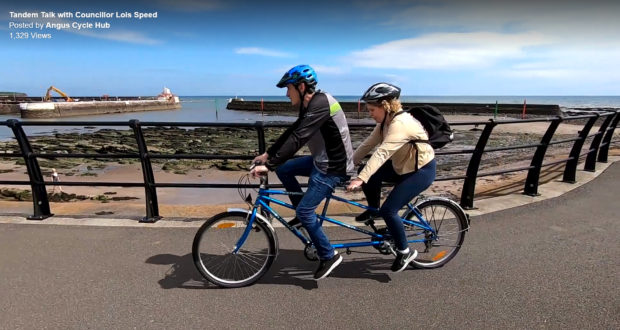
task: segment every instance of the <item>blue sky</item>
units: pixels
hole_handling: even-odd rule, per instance
[[[180,95],[283,95],[284,91],[274,86],[287,69],[297,64],[311,64],[318,73],[319,87],[336,95],[358,95],[374,82],[387,81],[401,86],[405,95],[620,95],[620,19],[620,1],[523,1],[485,0],[463,1],[340,1],[151,0],[147,1],[59,1],[53,2],[23,1],[0,4],[0,61],[4,63],[0,81],[0,91],[22,91],[34,96],[41,95],[52,84],[72,95],[155,95],[165,86]],[[87,22],[110,22],[110,29],[77,30],[73,29],[38,31],[52,34],[52,40],[10,40],[10,33],[35,30],[9,29],[9,22],[49,22],[56,23]],[[10,19],[10,11],[157,12],[157,19]]]

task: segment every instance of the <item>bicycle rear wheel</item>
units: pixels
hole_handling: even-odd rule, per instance
[[[410,264],[416,268],[425,268],[429,269],[443,266],[457,254],[462,245],[468,227],[468,223],[465,215],[461,208],[447,200],[439,199],[429,199],[416,206],[420,213],[433,229],[435,233],[418,227],[405,225],[405,230],[408,240],[424,240],[420,242],[409,243],[411,248],[415,248],[418,252],[418,256]],[[404,219],[415,221],[420,221],[411,210]]]
[[[233,253],[247,226],[247,220],[248,214],[244,212],[224,212],[209,219],[200,227],[194,238],[192,252],[195,265],[200,273],[209,281],[221,287],[240,287],[252,284],[262,277],[268,270],[277,255],[277,243],[273,232],[265,223],[256,219],[246,240],[236,253]]]

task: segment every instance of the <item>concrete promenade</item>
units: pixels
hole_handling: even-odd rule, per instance
[[[0,216],[0,329],[105,329],[282,328],[431,328],[442,329],[491,328],[620,329],[620,202],[620,161],[609,164],[597,164],[597,173],[578,172],[579,186],[554,181],[541,187],[541,198],[513,195],[475,202],[478,210],[472,212],[472,227],[459,254],[443,268],[432,270],[410,270],[397,274],[390,273],[391,257],[375,254],[372,249],[356,249],[329,278],[317,283],[311,277],[316,264],[305,260],[298,242],[288,233],[278,228],[281,253],[268,274],[256,285],[242,289],[220,290],[205,282],[194,268],[191,256],[191,244],[198,222],[162,221],[154,225],[140,224],[131,219],[48,219],[42,222],[27,221],[17,216]],[[332,241],[348,235],[342,229],[331,227],[326,230]]]

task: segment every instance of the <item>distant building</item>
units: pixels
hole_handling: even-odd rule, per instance
[[[0,98],[8,98],[23,97],[27,97],[27,95],[26,93],[14,92],[4,92],[0,91]]]

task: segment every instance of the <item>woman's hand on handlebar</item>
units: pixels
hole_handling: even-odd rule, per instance
[[[352,191],[359,190],[364,181],[360,180],[362,179],[356,178],[352,180],[351,180],[349,184],[346,189],[350,192]]]

